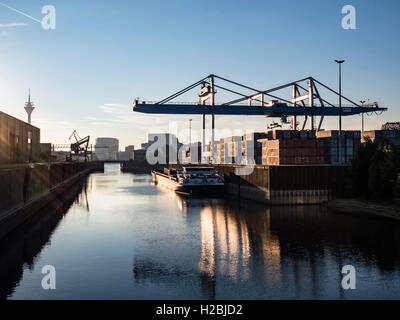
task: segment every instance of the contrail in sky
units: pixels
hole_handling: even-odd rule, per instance
[[[0,24],[0,28],[16,27],[21,26],[25,26],[28,24],[24,23],[10,23],[6,24]]]
[[[21,11],[9,6],[5,4],[0,2],[0,6],[1,5],[7,8],[24,16],[30,19],[39,23],[41,23],[41,21]]]

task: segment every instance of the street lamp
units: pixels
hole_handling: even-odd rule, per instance
[[[191,145],[191,136],[192,122],[193,119],[189,119],[189,131],[190,129],[189,134],[189,148]]]
[[[192,124],[192,120],[194,119],[189,119],[189,154],[190,158],[189,159],[189,163],[191,163],[191,136]]]
[[[341,65],[346,61],[344,60],[335,60],[335,61],[339,66],[339,144],[338,142],[339,150],[339,163],[341,164],[343,163],[342,154],[342,143],[341,139],[342,133],[342,117],[341,119],[342,113],[342,103],[341,84]]]
[[[362,132],[364,132],[364,113],[361,113],[362,117]],[[364,107],[364,103],[367,102],[365,100],[361,100],[360,102],[362,106],[363,107]]]

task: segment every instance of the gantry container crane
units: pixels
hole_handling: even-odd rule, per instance
[[[147,102],[136,99],[133,104],[133,112],[156,114],[197,114],[203,116],[203,129],[205,129],[205,115],[211,115],[212,136],[210,140],[214,142],[215,115],[247,115],[273,117],[281,118],[286,123],[287,117],[291,117],[291,129],[298,130],[298,117],[305,117],[300,130],[304,130],[308,122],[311,130],[320,130],[325,116],[337,117],[368,113],[381,113],[388,109],[379,107],[377,103],[366,105],[361,105],[340,94],[333,89],[312,77],[308,77],[266,90],[259,90],[219,76],[212,74],[204,78],[158,102]],[[191,103],[173,102],[174,99],[200,86],[199,102]],[[220,89],[239,98],[217,104],[215,100],[216,89]],[[320,94],[323,90],[346,101],[349,104],[339,107]],[[291,88],[291,97],[283,97],[278,93]],[[226,84],[240,88],[235,90],[226,87]],[[205,144],[205,130],[203,130],[203,151]],[[315,118],[319,116],[319,124],[315,124]],[[252,93],[244,93],[237,90],[245,90]],[[266,97],[273,98],[266,102]]]

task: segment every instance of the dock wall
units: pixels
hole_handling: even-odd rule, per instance
[[[343,189],[345,176],[348,166],[332,165],[292,165],[272,166],[256,165],[252,167],[247,167],[243,165],[227,164],[215,164],[214,166],[225,183],[225,193],[232,196],[261,202],[272,205],[320,204],[330,200],[336,196]],[[176,168],[180,165],[172,165]]]
[[[146,161],[142,161],[132,160],[130,161],[121,161],[121,168],[122,172],[139,173],[137,174],[146,173],[150,174],[152,170],[159,170],[165,168],[163,167],[168,167],[168,165],[156,164],[158,165],[149,165]]]
[[[57,196],[70,188],[80,179],[95,169],[92,165],[85,163],[55,163],[53,164],[26,164],[3,166],[0,167],[0,238],[19,225],[49,202]]]

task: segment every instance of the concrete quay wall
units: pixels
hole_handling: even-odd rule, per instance
[[[19,225],[53,199],[73,186],[78,180],[87,175],[96,168],[88,163],[54,163],[52,164],[24,164],[0,166],[0,238]]]

